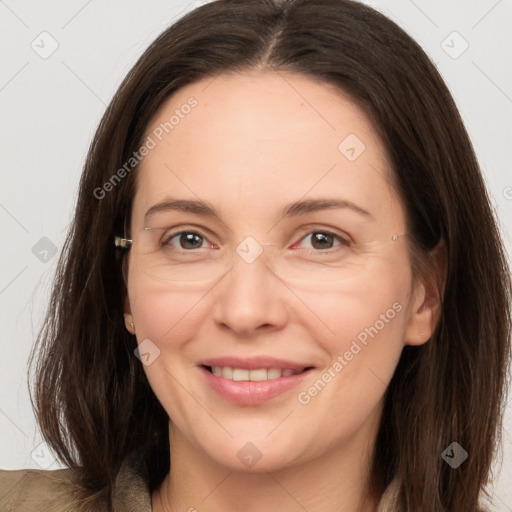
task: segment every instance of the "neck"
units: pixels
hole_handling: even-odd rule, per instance
[[[338,510],[344,512],[376,512],[380,496],[370,495],[367,482],[373,445],[368,446],[368,432],[359,432],[344,445],[335,448],[315,459],[275,471],[247,472],[235,470],[219,464],[194,446],[171,423],[170,434],[172,460],[170,472],[153,496],[153,512],[173,512],[180,511],[199,512],[205,510],[216,512],[234,512],[242,509],[247,512],[265,512],[269,510],[279,510],[283,512],[318,512],[328,510]]]

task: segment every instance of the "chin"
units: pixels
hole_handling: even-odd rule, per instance
[[[303,463],[303,451],[299,443],[290,436],[281,435],[272,440],[264,437],[238,435],[232,439],[222,441],[212,440],[208,447],[203,442],[199,448],[213,461],[235,472],[258,473],[275,472]],[[282,439],[288,439],[285,444]]]

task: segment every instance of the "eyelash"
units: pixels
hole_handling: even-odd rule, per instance
[[[318,253],[331,253],[337,251],[336,247],[341,247],[339,246],[347,247],[351,245],[350,241],[339,235],[331,231],[323,229],[315,229],[310,231],[309,231],[297,242],[292,245],[295,246],[313,234],[320,234],[328,236],[331,236],[339,241],[340,243],[331,248],[323,250],[317,250],[313,248],[307,248],[308,251]],[[203,241],[208,241],[208,238],[199,231],[187,230],[179,230],[181,231],[174,232],[165,237],[162,241],[162,246],[167,246],[171,240],[183,234],[190,234],[197,235],[203,239]],[[201,248],[186,250],[188,249],[174,248],[177,250],[186,253],[192,253],[207,247],[201,247]],[[214,244],[210,244],[211,248]],[[175,247],[171,245],[171,247]]]

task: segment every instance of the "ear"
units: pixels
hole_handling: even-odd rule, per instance
[[[125,326],[128,331],[132,334],[135,335],[135,327],[132,314],[131,312],[131,308],[128,296],[128,294],[125,295],[124,304],[124,314]]]
[[[405,345],[420,345],[427,342],[433,335],[441,317],[442,303],[446,279],[446,246],[442,239],[438,244],[431,252],[431,263],[418,281],[413,293],[413,299],[411,305],[409,322],[406,329],[405,340]]]

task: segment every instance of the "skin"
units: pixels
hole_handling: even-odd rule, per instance
[[[350,246],[337,246],[339,278],[318,283],[314,278],[287,281],[276,276],[263,255],[251,264],[236,256],[224,277],[210,281],[164,284],[145,271],[133,249],[128,253],[128,293],[125,310],[126,328],[136,336],[139,343],[148,338],[161,352],[145,369],[152,388],[170,416],[171,471],[153,497],[154,511],[301,511],[350,510],[375,511],[380,497],[369,494],[366,483],[385,393],[404,346],[428,342],[439,316],[439,294],[432,278],[414,282],[410,264],[405,211],[394,187],[389,162],[384,148],[367,116],[347,97],[332,87],[295,74],[257,71],[205,79],[180,89],[163,105],[148,125],[147,136],[193,96],[199,103],[143,159],[138,170],[131,229],[135,245],[143,227],[145,211],[168,196],[205,201],[219,212],[222,221],[184,212],[168,212],[152,220],[178,226],[190,224],[209,230],[213,242],[232,254],[244,237],[251,236],[260,243],[274,243],[293,258],[315,259],[310,233],[327,229],[349,238]],[[261,354],[308,363],[316,367],[301,385],[258,406],[237,405],[226,400],[210,388],[196,366],[203,358],[231,355],[247,357]],[[311,387],[351,346],[356,337],[398,303],[402,309],[354,356],[308,404],[299,403],[298,393]],[[372,214],[367,216],[346,208],[319,211],[281,220],[281,209],[293,201],[325,197],[348,200]],[[337,147],[349,134],[356,134],[366,149],[352,162]],[[262,456],[251,468],[243,464],[236,453],[250,441]]]

